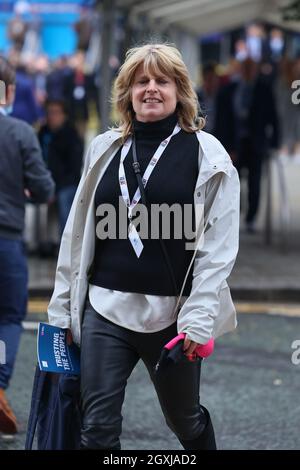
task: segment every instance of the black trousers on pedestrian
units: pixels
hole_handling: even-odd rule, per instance
[[[163,376],[156,377],[153,372],[162,349],[165,344],[178,334],[176,323],[160,331],[152,333],[143,333],[130,330],[115,324],[102,316],[94,310],[91,304],[87,301],[82,324],[81,367],[82,432],[81,437],[81,447],[88,449],[121,449],[120,438],[123,418],[121,412],[127,381],[138,361],[142,359],[147,368],[156,390],[159,401],[168,426],[175,434],[185,449],[204,448],[215,448],[213,430],[208,411],[199,403],[200,372],[202,359],[198,358],[195,362],[189,361],[186,356],[179,364],[170,366]],[[140,411],[136,409],[137,419]]]
[[[238,159],[235,165],[240,176],[242,168],[246,168],[248,172],[247,178],[248,194],[248,205],[246,219],[246,223],[253,223],[258,211],[260,199],[261,180],[263,157],[262,153],[257,152],[254,147],[252,140],[248,138],[245,138],[240,141],[238,148]]]

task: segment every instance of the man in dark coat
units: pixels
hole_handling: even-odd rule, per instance
[[[65,103],[60,100],[49,100],[46,105],[46,124],[39,130],[39,138],[42,149],[44,159],[50,170],[56,185],[56,196],[58,208],[60,227],[60,233],[63,231],[80,178],[84,147],[83,141],[74,127],[67,119],[67,111]]]
[[[33,129],[25,122],[10,116],[15,95],[15,71],[5,58],[0,56],[0,82],[4,84],[5,100],[0,99],[0,243],[0,349],[5,352],[4,357],[0,357],[0,432],[14,434],[18,431],[17,420],[7,400],[5,393],[12,375],[22,330],[22,322],[26,314],[28,295],[27,283],[28,279],[27,261],[23,239],[26,194],[30,195],[32,201],[40,203],[47,202],[53,197],[54,189],[54,183],[43,161],[39,144]]]
[[[258,72],[258,64],[247,58],[241,65],[240,78],[230,83],[221,89],[217,97],[215,135],[222,143],[231,156],[235,165],[240,173],[243,167],[247,168],[248,174],[248,205],[246,217],[246,225],[249,232],[253,232],[255,220],[259,207],[261,174],[263,160],[267,155],[270,148],[278,148],[278,126],[275,102],[270,84]]]

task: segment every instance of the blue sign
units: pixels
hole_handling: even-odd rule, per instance
[[[66,373],[78,375],[80,371],[80,351],[75,342],[68,346],[66,339],[66,334],[67,330],[44,323],[39,324],[37,343],[37,353],[40,370],[58,373]]]

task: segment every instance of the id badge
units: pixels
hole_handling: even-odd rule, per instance
[[[73,92],[73,95],[74,99],[79,100],[83,99],[85,95],[85,91],[84,87],[80,86],[76,86]]]
[[[138,258],[139,258],[143,249],[143,244],[141,240],[134,224],[132,223],[129,224],[128,233],[128,237]]]

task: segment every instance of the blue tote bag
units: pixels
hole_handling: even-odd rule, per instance
[[[30,412],[27,431],[25,447],[26,451],[32,449],[33,441],[36,432],[37,434],[37,446],[38,450],[75,450],[80,448],[80,431],[81,427],[80,408],[80,375],[61,374],[41,371],[37,365],[34,379]]]

